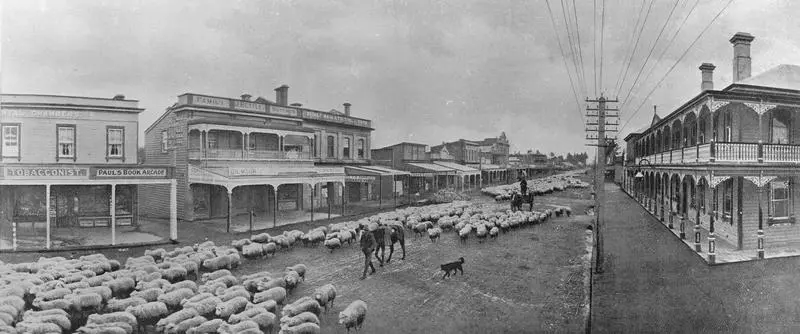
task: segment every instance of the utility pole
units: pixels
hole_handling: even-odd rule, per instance
[[[604,256],[602,230],[604,224],[603,209],[606,155],[610,149],[614,147],[615,135],[607,136],[606,132],[616,132],[619,124],[618,119],[618,109],[612,108],[608,108],[606,104],[610,102],[615,103],[619,100],[608,100],[601,95],[598,99],[588,99],[584,100],[589,103],[596,103],[598,108],[592,108],[587,105],[587,119],[586,126],[587,135],[586,139],[592,141],[596,140],[596,144],[586,144],[589,146],[597,146],[595,177],[595,215],[594,238],[596,250],[595,267],[595,273],[603,273]],[[606,118],[617,118],[617,120],[610,122]],[[596,136],[591,135],[596,131]]]

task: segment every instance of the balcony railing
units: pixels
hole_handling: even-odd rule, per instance
[[[226,149],[209,149],[204,152],[199,149],[189,149],[189,159],[194,160],[200,160],[204,159],[213,160],[308,160],[312,159],[310,152],[286,151],[258,150]]]
[[[658,153],[643,157],[637,157],[634,163],[639,164],[644,158],[652,164],[687,164],[712,162],[735,163],[800,163],[800,145],[750,143],[728,142],[708,143]]]

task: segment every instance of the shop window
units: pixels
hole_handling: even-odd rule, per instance
[[[789,141],[789,134],[787,122],[785,122],[775,117],[771,117],[771,143],[776,144],[787,144]]]
[[[13,213],[13,219],[18,222],[34,221],[38,221],[46,219],[46,192],[44,186],[15,186],[13,193],[14,204]]]
[[[1,126],[2,130],[2,135],[0,138],[2,140],[2,144],[0,147],[0,152],[2,152],[2,157],[13,157],[20,158],[20,124],[4,124]]]
[[[343,149],[343,157],[349,159],[350,157],[350,139],[348,138],[344,138]]]
[[[167,130],[163,130],[161,133],[161,152],[163,153],[167,153],[168,149],[168,132]]]
[[[787,181],[777,180],[779,181],[773,181],[769,183],[769,197],[768,216],[770,222],[783,222],[788,221],[790,210],[790,191],[789,182]]]
[[[208,145],[208,149],[218,149],[218,133],[209,131],[207,134]]]
[[[328,136],[327,139],[327,158],[335,158],[335,137],[333,136]]]
[[[358,158],[364,158],[365,156],[365,143],[364,139],[359,139],[358,142]]]
[[[60,125],[57,127],[58,139],[58,158],[68,158],[75,159],[75,125]]]
[[[124,158],[124,128],[117,128],[109,127],[107,130],[107,158]]]
[[[77,200],[75,204],[75,209],[80,216],[110,216],[110,186],[102,185],[100,186],[79,186],[77,193]]]

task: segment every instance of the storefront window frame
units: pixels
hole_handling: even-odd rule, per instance
[[[76,124],[56,124],[56,155],[57,161],[64,159],[76,161],[77,159],[77,129]],[[64,155],[62,149],[62,144],[60,136],[61,129],[72,129],[72,140],[71,155]]]
[[[106,161],[113,159],[121,159],[124,163],[125,159],[125,131],[124,127],[120,126],[106,126]],[[118,143],[111,143],[111,131],[121,131],[121,141]],[[112,145],[119,145],[118,154],[112,154]]]
[[[21,150],[22,132],[22,123],[12,123],[0,123],[0,157],[5,158],[16,158],[20,161],[22,154]],[[6,144],[5,135],[5,128],[9,128],[16,127],[16,155],[9,155],[5,149]]]

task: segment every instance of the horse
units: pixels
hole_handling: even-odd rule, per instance
[[[404,231],[402,226],[397,226],[393,225],[389,227],[391,227],[390,240],[390,253],[386,263],[390,263],[394,249],[394,244],[399,242],[403,253],[401,260],[405,260],[405,242]]]
[[[533,193],[529,193],[524,195],[517,193],[513,193],[511,201],[511,211],[518,211],[516,210],[522,211],[523,204],[529,204],[529,211],[533,211],[533,207],[534,197]]]

